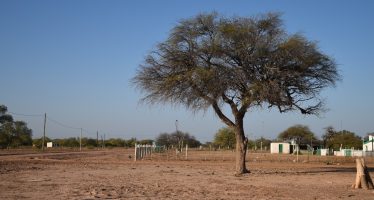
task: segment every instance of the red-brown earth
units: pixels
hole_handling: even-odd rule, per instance
[[[110,150],[87,150],[80,152],[67,151],[42,153],[40,152],[0,151],[0,199],[374,199],[374,194],[372,190],[357,190],[350,188],[355,179],[356,168],[353,159],[331,157],[325,158],[314,156],[300,156],[300,162],[296,163],[293,155],[273,155],[266,153],[249,153],[247,164],[252,173],[241,176],[234,176],[234,157],[232,152],[189,151],[188,159],[187,161],[182,153],[177,160],[174,154],[166,155],[154,154],[146,159],[134,162],[132,149],[112,149]],[[374,178],[373,159],[367,159],[370,175]]]

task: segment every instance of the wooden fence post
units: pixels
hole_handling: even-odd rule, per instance
[[[362,187],[366,189],[374,189],[373,182],[369,174],[368,170],[366,166],[363,158],[357,158],[356,161],[356,166],[357,170],[355,183],[352,186],[352,188],[359,189],[357,188],[362,188]]]
[[[137,161],[137,144],[135,142],[135,150],[134,157],[134,161]]]

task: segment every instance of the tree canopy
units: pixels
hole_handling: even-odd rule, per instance
[[[243,119],[248,109],[255,107],[275,107],[281,112],[298,110],[303,114],[318,114],[323,108],[323,102],[319,96],[320,91],[324,88],[334,86],[339,76],[334,60],[319,50],[316,43],[308,40],[300,34],[288,34],[284,29],[279,15],[274,13],[249,17],[225,17],[215,13],[209,13],[182,20],[172,29],[168,38],[159,44],[144,60],[132,82],[145,93],[143,101],[150,103],[170,103],[184,106],[194,111],[206,109],[211,106],[219,118],[228,126],[235,130],[237,155],[236,160],[236,170],[238,174],[248,172],[245,166],[246,145],[248,140],[244,135]],[[223,110],[224,105],[228,106],[231,110],[233,117],[228,116]]]
[[[213,142],[215,146],[220,146],[218,147],[230,149],[234,148],[236,141],[235,137],[235,133],[233,129],[229,127],[225,127],[218,130],[214,137],[214,142]]]
[[[333,138],[336,134],[337,131],[331,126],[329,126],[325,128],[325,132],[322,136],[323,144],[325,147],[326,148],[330,148],[327,146],[331,146],[331,142]]]
[[[162,146],[164,146],[168,148],[171,148],[172,146],[177,148],[180,149],[182,148],[182,144],[184,145],[188,144],[188,146],[193,148],[195,147],[199,147],[201,144],[196,138],[188,133],[177,131],[178,132],[168,133],[160,133],[155,140],[157,145]]]
[[[308,126],[302,125],[295,125],[288,128],[282,132],[278,135],[278,139],[282,140],[286,140],[297,139],[299,143],[306,144],[310,143],[311,140],[316,140],[315,134],[310,130]]]
[[[323,104],[317,96],[323,88],[334,84],[338,77],[336,66],[333,60],[319,51],[315,42],[311,42],[299,34],[288,35],[283,29],[281,20],[278,14],[271,13],[258,17],[246,18],[240,17],[226,18],[214,13],[210,14],[202,14],[190,19],[180,21],[178,25],[172,29],[170,36],[165,42],[159,43],[156,49],[145,59],[145,63],[141,65],[134,80],[135,84],[147,93],[144,100],[151,102],[168,102],[181,104],[193,109],[204,109],[211,105],[215,107],[225,103],[234,106],[242,105],[237,111],[243,113],[250,107],[259,106],[266,102],[269,106],[276,106],[281,112],[298,109],[303,113],[317,113]],[[306,106],[308,101],[315,104]]]
[[[324,142],[325,148],[330,148],[335,150],[339,150],[341,148],[339,147],[345,148],[349,148],[362,149],[362,137],[358,136],[353,132],[345,130],[340,131],[336,131],[333,127],[329,126],[330,127],[327,127],[325,132],[323,136],[322,137]]]
[[[7,107],[3,105],[0,105],[0,148],[5,148],[23,146],[31,145],[32,143],[32,129],[28,128],[26,123],[22,121],[14,121],[13,117],[9,114],[7,114]]]

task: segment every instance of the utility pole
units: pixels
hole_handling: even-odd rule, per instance
[[[175,121],[176,133],[178,133],[178,120]]]
[[[262,152],[263,148],[262,146],[263,144],[263,136],[261,136],[260,148]],[[262,135],[264,135],[264,121],[262,121]]]
[[[182,145],[184,144],[181,144],[181,138],[179,138],[178,131],[179,133],[178,128],[178,120],[176,120],[175,123],[176,130],[176,134],[178,138],[178,151],[182,152],[180,151],[182,151]]]
[[[82,129],[81,127],[80,140],[80,150],[81,152],[82,144]]]
[[[46,114],[45,112],[44,119],[44,129],[43,133],[42,146],[42,151],[44,151],[45,136],[46,128]]]
[[[98,130],[97,133],[97,150],[99,147],[98,134]]]
[[[297,149],[297,162],[298,164],[299,156],[299,141],[300,143],[299,138],[295,139],[298,141],[296,141]]]
[[[105,149],[105,133],[104,135],[104,138],[103,145]]]

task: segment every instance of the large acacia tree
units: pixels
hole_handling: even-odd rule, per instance
[[[194,111],[212,108],[223,123],[234,129],[236,138],[236,174],[249,173],[245,163],[246,149],[248,140],[245,136],[243,125],[243,119],[248,110],[258,107],[275,107],[281,112],[299,110],[303,114],[315,114],[322,110],[323,106],[319,93],[325,87],[333,86],[339,78],[336,66],[333,60],[318,49],[315,42],[309,41],[300,34],[289,34],[285,31],[280,18],[278,14],[271,13],[252,17],[225,17],[216,13],[202,14],[180,21],[171,31],[169,36],[165,41],[158,44],[154,51],[149,53],[133,80],[134,84],[145,93],[143,100],[148,103],[165,103],[180,104]],[[231,111],[231,118],[224,110],[225,104]]]

